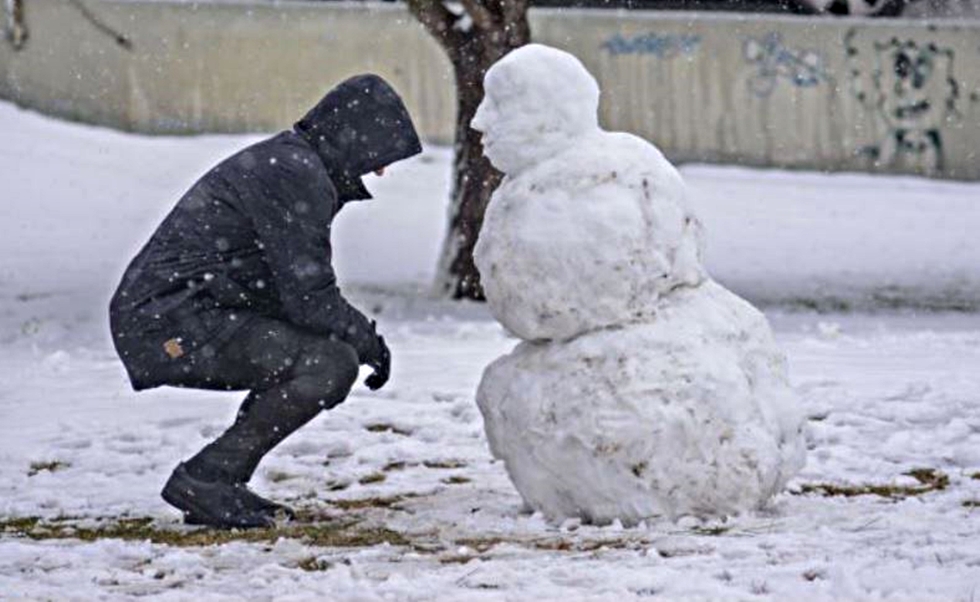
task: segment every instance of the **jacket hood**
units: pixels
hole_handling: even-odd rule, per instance
[[[401,99],[391,86],[379,76],[368,74],[349,78],[335,87],[293,127],[313,146],[327,168],[342,200],[350,200],[372,198],[361,181],[361,176],[421,152],[421,144],[409,114]]]

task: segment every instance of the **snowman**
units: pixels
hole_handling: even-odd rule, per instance
[[[701,264],[702,229],[687,205],[682,177],[652,144],[633,135],[603,131],[598,124],[599,87],[575,56],[535,43],[509,53],[486,72],[484,99],[470,125],[482,133],[485,156],[506,175],[489,203],[474,255],[490,309],[496,319],[522,342],[486,368],[476,394],[492,453],[499,458],[528,506],[554,520],[577,517],[589,522],[635,524],[642,520],[721,517],[760,507],[782,488],[804,463],[803,413],[788,383],[785,358],[776,347],[766,318],[753,307],[709,278]]]

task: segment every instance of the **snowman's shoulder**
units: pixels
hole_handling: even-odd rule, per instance
[[[697,322],[702,329],[713,332],[718,335],[765,341],[771,341],[771,329],[763,313],[750,303],[714,280],[708,278],[696,287],[680,287],[661,299],[658,314],[669,315],[672,320]]]
[[[625,132],[604,132],[600,138],[604,154],[611,153],[621,160],[646,164],[665,165],[673,167],[658,147],[650,141],[631,133]]]
[[[721,316],[736,332],[737,338],[741,339],[748,347],[763,349],[773,353],[777,353],[772,330],[768,320],[762,312],[748,301],[716,282],[710,280],[708,284],[710,293]]]
[[[570,162],[598,168],[617,166],[629,166],[667,163],[662,153],[651,143],[633,134],[600,130],[579,139],[553,158],[548,163],[562,163],[566,165]]]
[[[630,188],[645,186],[656,188],[665,188],[682,185],[681,177],[657,148],[641,138],[627,133],[601,131],[580,139],[561,152],[511,180],[516,191],[525,187],[568,190],[572,191],[591,188],[597,185],[620,185]]]
[[[636,135],[624,132],[604,132],[596,151],[608,164],[616,166],[624,182],[634,185],[641,185],[663,190],[683,188],[683,179],[678,171],[654,144]]]

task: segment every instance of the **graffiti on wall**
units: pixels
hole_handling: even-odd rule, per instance
[[[627,55],[650,55],[662,59],[670,59],[681,55],[692,56],[697,53],[701,43],[701,37],[697,35],[649,32],[626,37],[619,33],[609,37],[599,46],[614,56]]]
[[[797,87],[813,87],[829,80],[826,62],[821,54],[812,50],[792,48],[784,44],[780,33],[772,32],[760,38],[747,38],[742,45],[743,57],[753,69],[747,81],[750,91],[757,97],[769,97],[780,82],[785,81]]]
[[[875,142],[859,149],[860,153],[870,158],[877,165],[907,165],[928,173],[942,172],[944,168],[943,128],[949,121],[960,118],[961,84],[955,76],[953,49],[928,42],[893,37],[886,40],[876,40],[862,48],[855,42],[857,29],[850,29],[844,38],[850,66],[851,88],[855,98],[871,112],[883,127],[885,133]]]

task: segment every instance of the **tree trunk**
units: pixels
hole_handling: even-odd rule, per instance
[[[28,35],[24,19],[24,13],[23,0],[5,0],[4,8],[7,14],[6,35],[11,44],[15,50],[19,50],[23,48],[27,40]]]
[[[432,0],[409,0],[409,8],[446,51],[454,67],[457,101],[453,172],[453,186],[448,228],[439,263],[437,287],[440,292],[456,299],[484,300],[478,272],[473,262],[473,250],[482,224],[485,210],[491,195],[501,180],[501,176],[483,156],[479,133],[468,126],[483,98],[483,78],[487,69],[507,52],[530,42],[530,30],[527,20],[527,0],[467,0],[463,2],[465,12],[458,15],[451,12],[440,2]]]

